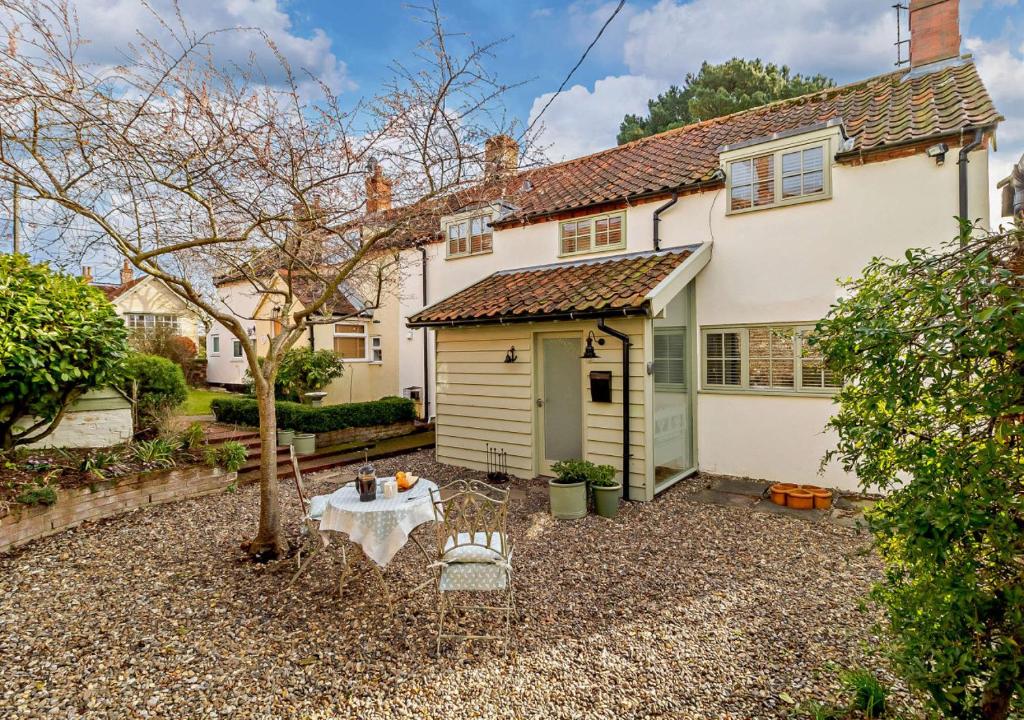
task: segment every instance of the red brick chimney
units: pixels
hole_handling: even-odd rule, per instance
[[[82,281],[86,284],[90,284],[93,282],[92,269],[90,266],[82,266],[82,272],[81,277]]]
[[[484,146],[485,166],[485,178],[489,180],[508,177],[516,173],[518,166],[519,145],[510,135],[500,134],[487,139]]]
[[[121,268],[120,279],[121,285],[125,285],[129,283],[133,280],[134,272],[129,260],[125,259]]]
[[[911,0],[909,5],[910,49],[910,63],[912,68],[931,63],[956,57],[960,54],[959,0]]]
[[[379,164],[373,163],[371,174],[365,179],[367,213],[371,214],[390,209],[392,202],[392,182],[384,176]]]

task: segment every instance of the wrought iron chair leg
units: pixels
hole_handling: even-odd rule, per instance
[[[300,562],[296,571],[285,587],[287,588],[294,584],[297,580],[315,561],[323,550],[323,546],[319,546],[307,554],[306,562]]]
[[[436,642],[436,653],[439,658],[441,651],[441,642],[446,612],[446,601],[444,592],[439,592],[440,599],[439,602],[438,628]]]

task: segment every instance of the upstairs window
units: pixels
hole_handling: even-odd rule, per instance
[[[492,251],[493,245],[493,232],[491,226],[492,214],[485,214],[450,223],[447,230],[448,248],[448,257],[454,257],[488,253]]]
[[[728,165],[728,212],[735,213],[826,198],[831,192],[825,153],[830,144],[826,141],[730,161]]]
[[[837,375],[826,367],[820,351],[807,342],[813,329],[809,326],[785,325],[759,325],[733,328],[708,328],[703,331],[703,384],[705,389],[716,390],[792,393],[829,393],[839,388],[841,383]]]
[[[624,217],[623,212],[567,221],[560,224],[560,255],[567,255],[625,248]]]
[[[238,339],[233,339],[232,352],[232,358],[239,359],[243,357],[243,349],[241,341]]]
[[[219,335],[215,334],[211,336],[211,347],[210,354],[215,355],[220,355],[220,339]]]

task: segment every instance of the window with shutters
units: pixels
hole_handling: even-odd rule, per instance
[[[820,351],[807,342],[814,327],[789,324],[720,328],[705,328],[702,332],[703,387],[707,390],[743,391],[788,394],[825,394],[834,392],[841,384],[840,380],[826,365]]]
[[[447,227],[448,258],[490,253],[493,247],[493,232],[491,226],[492,215],[488,213],[451,222]]]
[[[656,327],[654,331],[654,379],[657,390],[686,392],[686,327]]]
[[[561,222],[559,226],[560,255],[569,255],[625,248],[625,217],[623,213],[614,213]]]
[[[727,208],[729,214],[827,198],[831,191],[827,157],[830,144],[828,140],[806,145],[787,147],[774,152],[753,154],[748,157],[731,160],[726,163],[728,192]]]
[[[366,326],[360,323],[336,323],[334,326],[333,347],[335,353],[345,360],[352,361],[367,361],[367,333]]]

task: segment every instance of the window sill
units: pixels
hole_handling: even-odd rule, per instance
[[[611,252],[627,250],[626,245],[627,244],[623,243],[618,245],[609,247],[608,246],[597,249],[593,249],[568,253],[560,252],[558,256],[560,258],[570,258],[591,255],[599,255]]]
[[[481,252],[473,253],[450,254],[446,255],[446,260],[456,260],[489,255],[493,254],[493,248],[490,250]]]
[[[734,210],[726,209],[725,216],[734,216],[783,208],[829,200],[833,197],[830,192],[817,195],[797,198],[780,201],[772,204]]]
[[[805,391],[756,389],[703,387],[699,390],[700,394],[769,397],[787,397],[802,398],[831,399],[837,394],[838,390]]]

